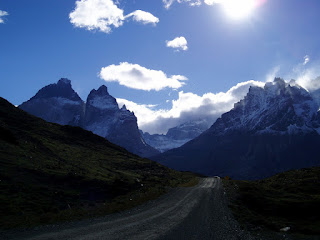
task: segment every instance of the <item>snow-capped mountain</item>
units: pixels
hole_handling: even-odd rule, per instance
[[[212,125],[213,120],[207,118],[205,119],[201,119],[194,121],[190,121],[168,130],[167,134],[154,134],[150,135],[147,131],[146,133],[141,132],[141,133],[147,144],[155,148],[161,152],[164,152],[171,149],[179,147],[198,136]]]
[[[318,150],[320,143],[319,129],[320,123],[319,108],[309,92],[294,82],[288,83],[277,77],[274,82],[266,83],[264,87],[251,87],[244,99],[234,105],[232,110],[224,114],[206,131],[196,138],[177,149],[172,149],[153,158],[170,167],[180,170],[188,170],[210,175],[230,176],[235,178],[250,179],[262,178],[290,169],[320,165],[320,160]]]
[[[277,77],[273,82],[267,82],[264,88],[256,87],[250,87],[248,94],[244,99],[234,105],[234,108],[229,112],[222,115],[210,129],[215,134],[226,134],[236,132],[242,132],[256,134],[300,134],[311,133],[318,130],[319,124],[317,120],[318,110],[318,105],[314,100],[308,91],[298,85],[292,80],[289,84]]]
[[[151,156],[159,152],[147,144],[146,144],[140,134],[137,124],[137,120],[133,112],[128,111],[125,106],[119,109],[116,99],[109,94],[106,86],[102,86],[97,90],[92,90],[88,96],[86,103],[80,98],[76,92],[72,89],[70,80],[64,78],[59,80],[57,84],[51,84],[41,89],[36,95],[18,107],[24,110],[47,121],[65,125],[72,125],[81,127],[107,139],[112,142],[125,148],[131,152],[144,157]]]
[[[29,100],[23,103],[18,107],[25,111],[26,111],[47,121],[56,123],[64,125],[68,124],[72,124],[76,119],[80,119],[82,116],[84,107],[84,103],[75,91],[71,88],[71,81],[65,78],[61,78],[57,84],[51,84],[39,90],[36,95]]]

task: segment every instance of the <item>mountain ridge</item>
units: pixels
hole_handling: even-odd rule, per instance
[[[213,121],[209,117],[204,119],[199,119],[194,121],[190,121],[169,129],[166,134],[150,134],[146,131],[145,133],[141,131],[141,133],[146,142],[147,143],[161,152],[164,152],[174,148],[180,147],[187,142],[197,137],[211,126]]]
[[[208,175],[230,176],[239,179],[258,179],[270,176],[279,172],[295,168],[310,167],[320,164],[317,150],[320,143],[320,138],[318,131],[320,121],[318,107],[306,90],[295,84],[290,85],[280,78],[276,78],[274,82],[266,83],[265,88],[252,87],[244,99],[235,104],[232,110],[224,114],[206,131],[199,136],[179,148],[171,150],[151,158],[171,168],[187,171],[193,171]]]
[[[111,141],[116,144],[121,146],[133,153],[145,157],[156,154],[159,152],[144,142],[140,134],[137,123],[137,119],[134,114],[125,108],[119,109],[116,99],[110,95],[106,86],[102,85],[97,90],[93,89],[90,92],[85,103],[72,88],[70,79],[62,78],[57,83],[46,86],[39,90],[36,95],[29,100],[21,104],[19,108],[26,111],[47,121],[65,125],[79,126]]]

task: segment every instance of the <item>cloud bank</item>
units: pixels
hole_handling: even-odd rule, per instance
[[[201,96],[190,92],[186,93],[180,90],[178,99],[172,101],[172,108],[167,110],[163,109],[154,110],[154,106],[149,106],[144,104],[140,104],[124,99],[117,99],[119,106],[122,107],[124,103],[128,109],[134,112],[138,119],[138,124],[140,129],[151,134],[158,133],[166,133],[168,129],[188,121],[197,120],[200,118],[208,118],[212,119],[212,123],[224,113],[232,109],[233,105],[246,95],[250,86],[258,86],[263,87],[265,83],[251,80],[249,81],[240,83],[230,89],[226,92],[214,93],[207,93]]]
[[[8,12],[0,10],[0,23],[4,23],[3,17],[9,15]]]
[[[159,22],[159,19],[150,13],[141,10],[137,10],[125,16],[123,10],[118,7],[112,0],[77,0],[75,8],[69,15],[70,21],[75,27],[84,28],[88,30],[97,30],[106,33],[111,33],[112,27],[117,28],[123,25],[125,19],[129,19],[131,16],[134,21],[139,22],[146,24],[150,23],[154,25]]]
[[[180,36],[182,37],[177,37],[174,39],[170,41],[166,41],[166,46],[168,47],[175,48],[177,51],[182,50],[184,51],[188,50],[187,41],[185,38],[186,37]]]
[[[100,78],[108,82],[117,82],[121,85],[131,88],[136,89],[148,91],[153,90],[158,91],[167,88],[177,89],[183,86],[187,78],[181,75],[173,75],[169,77],[161,70],[156,70],[148,69],[137,64],[132,64],[127,62],[123,62],[118,65],[110,65],[101,69]]]

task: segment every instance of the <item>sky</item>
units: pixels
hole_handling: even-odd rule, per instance
[[[31,98],[39,89],[64,77],[71,79],[73,87],[84,101],[91,90],[105,84],[112,96],[116,97],[120,106],[124,104],[137,116],[140,129],[153,133],[165,133],[169,128],[188,121],[206,117],[216,118],[228,110],[247,93],[249,86],[255,85],[260,86],[278,76],[288,80],[294,78],[307,89],[316,85],[313,79],[320,75],[320,29],[317,25],[320,21],[320,1],[314,0],[121,0],[0,0],[0,96],[17,105]]]

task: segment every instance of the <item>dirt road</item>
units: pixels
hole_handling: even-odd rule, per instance
[[[26,233],[20,233],[13,236],[7,236],[7,238],[40,240],[49,239],[57,239],[61,240],[70,239],[84,240],[101,239],[106,239],[110,240],[117,239],[189,239],[240,240],[238,239],[248,240],[253,239],[248,233],[242,232],[236,222],[233,218],[226,204],[220,178],[207,178],[200,181],[197,186],[190,188],[179,188],[174,190],[158,199],[133,210],[117,214],[94,220],[88,220],[76,223],[71,223],[60,226],[49,227]]]

